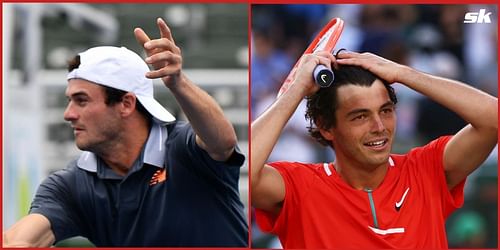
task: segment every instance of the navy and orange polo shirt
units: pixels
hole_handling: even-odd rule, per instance
[[[153,123],[148,139],[140,155],[127,175],[123,177],[116,174],[101,160],[92,153],[85,152],[65,169],[54,172],[40,185],[31,206],[30,213],[42,214],[49,219],[56,242],[74,236],[84,236],[97,246],[152,246],[173,247],[177,246],[190,247],[244,247],[248,245],[248,228],[239,195],[238,184],[240,168],[244,161],[244,157],[237,148],[228,161],[224,162],[215,161],[195,143],[195,134],[188,123],[177,122],[165,126]]]

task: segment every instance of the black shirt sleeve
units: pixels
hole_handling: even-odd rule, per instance
[[[73,195],[71,190],[72,188],[71,184],[75,174],[76,163],[72,162],[68,168],[54,172],[45,179],[39,187],[32,203],[29,213],[32,214],[40,214],[46,217],[50,222],[52,230],[55,236],[56,242],[75,236],[80,235],[79,224]]]
[[[167,159],[173,155],[179,160],[188,163],[187,166],[192,167],[194,171],[205,174],[209,176],[216,177],[220,181],[225,182],[234,187],[237,186],[240,168],[243,164],[245,160],[245,156],[240,151],[237,145],[232,155],[225,161],[217,161],[211,158],[207,152],[196,144],[196,135],[189,123],[181,122],[177,122],[174,128],[170,127],[167,144]],[[206,143],[209,145],[210,142]]]

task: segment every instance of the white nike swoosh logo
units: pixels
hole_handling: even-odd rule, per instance
[[[321,75],[321,80],[325,83],[326,83],[326,79],[327,75],[326,74],[322,74],[324,75]]]
[[[395,204],[397,209],[399,209],[402,205],[409,191],[409,187],[408,187],[402,197],[400,201]]]

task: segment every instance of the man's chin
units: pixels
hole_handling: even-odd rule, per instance
[[[382,165],[387,163],[389,159],[390,154],[389,153],[385,153],[381,155],[372,156],[369,160],[371,165]]]
[[[76,146],[79,150],[86,151],[90,151],[89,148],[89,146],[87,144],[83,143],[76,142]]]

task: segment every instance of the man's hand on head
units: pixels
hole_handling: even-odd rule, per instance
[[[371,53],[358,53],[345,50],[341,50],[337,55],[336,63],[340,65],[352,65],[359,66],[375,74],[378,78],[382,79],[391,84],[399,81],[400,77],[406,66],[399,64],[384,58]]]

